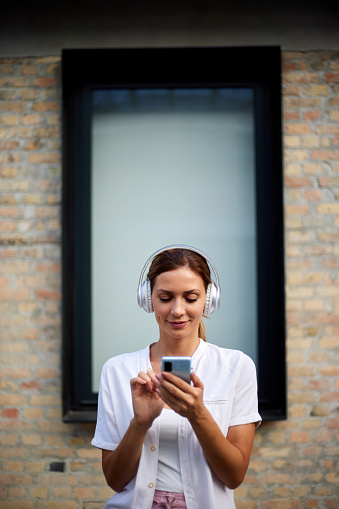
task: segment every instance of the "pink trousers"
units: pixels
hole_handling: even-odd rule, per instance
[[[151,509],[187,509],[186,505],[185,500],[184,494],[180,493],[175,493],[160,491],[156,490],[155,493]]]

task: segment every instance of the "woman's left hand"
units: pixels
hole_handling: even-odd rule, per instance
[[[195,373],[191,373],[191,381],[193,382],[193,386],[184,381],[178,377],[169,372],[163,372],[162,374],[156,376],[157,381],[156,388],[157,392],[165,404],[166,404],[176,412],[186,418],[190,421],[195,419],[202,415],[206,410],[203,400],[203,391],[204,387],[200,379]]]

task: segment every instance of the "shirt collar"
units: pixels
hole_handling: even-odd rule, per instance
[[[206,342],[199,338],[200,342],[197,348],[193,354],[191,358],[192,362],[192,370],[195,371],[197,365],[201,357],[204,353],[206,349]],[[146,372],[148,368],[152,369],[152,367],[150,359],[150,346],[152,345],[148,345],[146,348],[140,351],[141,357],[140,359],[142,368],[141,369],[145,367],[146,365]]]

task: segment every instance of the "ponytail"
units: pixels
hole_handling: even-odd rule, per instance
[[[198,335],[202,340],[206,342],[206,328],[202,320],[201,320],[199,324],[198,331]]]

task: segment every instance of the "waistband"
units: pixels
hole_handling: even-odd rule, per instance
[[[187,509],[185,501],[185,497],[183,493],[175,493],[156,490],[154,496],[152,505],[152,509]]]

